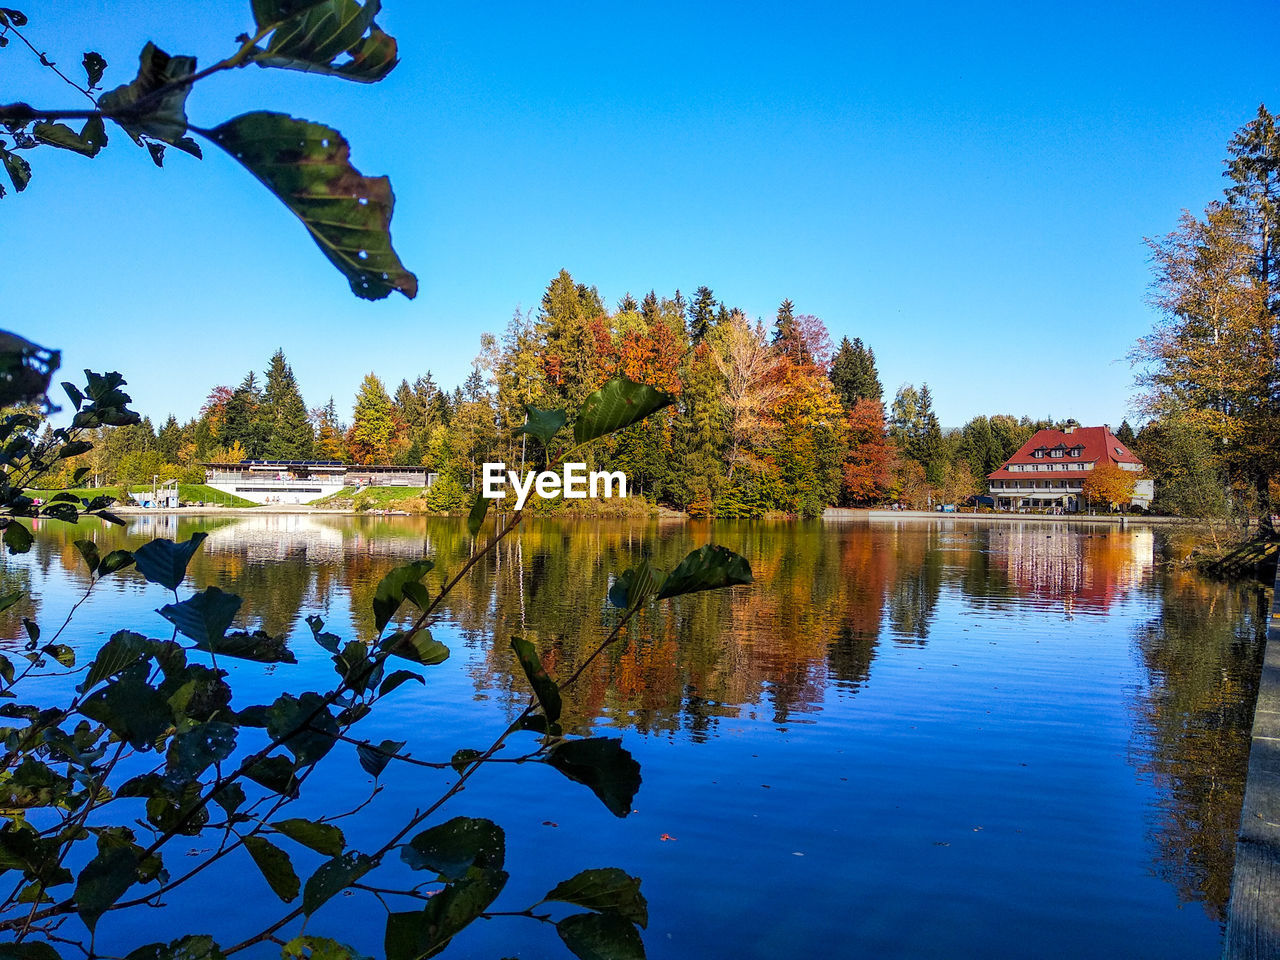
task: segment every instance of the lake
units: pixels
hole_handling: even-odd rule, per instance
[[[520,909],[581,868],[615,865],[641,877],[651,912],[645,942],[650,958],[729,957],[1211,957],[1219,953],[1268,607],[1262,588],[1211,583],[1166,561],[1187,553],[1177,534],[1085,524],[936,522],[686,523],[531,520],[461,585],[434,633],[453,656],[395,693],[353,732],[362,738],[407,740],[414,757],[446,761],[457,747],[484,748],[525,705],[528,689],[507,645],[513,632],[534,639],[552,676],[567,677],[607,632],[618,615],[603,603],[612,577],[643,557],[666,569],[703,542],[719,543],[748,557],[755,584],[659,604],[566,695],[566,729],[621,737],[643,768],[631,816],[616,819],[588,791],[541,765],[494,765],[479,772],[442,815],[490,816],[506,828],[509,884],[495,908]],[[131,517],[127,529],[42,522],[31,554],[4,558],[1,593],[22,588],[31,597],[0,615],[0,636],[18,639],[23,615],[54,631],[88,582],[73,540],[89,535],[106,550],[208,531],[187,583],[240,592],[247,625],[289,635],[299,664],[268,667],[233,661],[238,706],[331,685],[332,666],[302,618],[318,613],[339,636],[372,636],[372,591],[387,569],[425,554],[436,561],[431,591],[471,553],[463,520],[264,515],[214,518]],[[230,944],[286,913],[246,858],[229,857],[200,888],[171,896],[169,909],[103,919],[97,947],[210,931]],[[103,580],[64,638],[87,657],[120,627],[168,638],[170,626],[153,611],[173,597],[130,570]],[[361,829],[346,821],[348,843],[373,850],[394,831],[396,813],[431,801],[453,775],[392,765]],[[552,928],[520,917],[476,922],[444,955],[461,957],[569,957]],[[369,796],[372,782],[341,745],[307,786],[298,814],[350,809]],[[384,908],[364,894],[331,900],[309,927],[380,955]]]

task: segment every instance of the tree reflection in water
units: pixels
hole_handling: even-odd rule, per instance
[[[829,699],[852,696],[872,685],[873,664],[894,649],[907,654],[957,630],[955,615],[940,616],[940,603],[1001,620],[1032,606],[1065,617],[1102,616],[1136,590],[1157,597],[1158,612],[1135,633],[1136,660],[1145,678],[1131,696],[1130,762],[1158,793],[1149,838],[1158,871],[1186,902],[1201,902],[1211,917],[1221,918],[1227,901],[1253,704],[1266,626],[1266,597],[1257,589],[1219,585],[1152,563],[1163,542],[1149,530],[1076,525],[885,522],[881,524],[585,522],[528,521],[476,574],[459,586],[444,622],[470,650],[470,680],[477,694],[510,712],[523,697],[506,637],[517,631],[537,641],[552,675],[568,675],[593,647],[609,617],[604,602],[611,576],[643,556],[667,569],[697,544],[717,541],[749,558],[757,580],[752,590],[683,596],[632,627],[630,642],[598,660],[566,703],[562,723],[579,733],[595,723],[701,743],[715,738],[722,723],[744,716],[759,717],[782,729],[815,722]],[[2,590],[22,589],[33,596],[0,617],[5,639],[21,638],[21,620],[39,602],[56,617],[85,575],[73,540],[90,536],[104,553],[160,535],[182,540],[201,528],[211,535],[191,566],[195,583],[235,586],[255,627],[305,638],[304,615],[318,612],[336,627],[371,636],[370,599],[380,577],[395,564],[429,553],[437,562],[431,578],[445,578],[469,555],[473,544],[460,519],[267,515],[242,518],[150,518],[125,530],[43,524],[28,560],[3,566]],[[45,596],[55,571],[72,588],[52,607]],[[104,592],[137,590],[129,576],[103,583]]]

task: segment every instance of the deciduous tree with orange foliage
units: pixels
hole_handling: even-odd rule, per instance
[[[1111,507],[1128,505],[1132,499],[1139,474],[1133,471],[1126,471],[1107,461],[1098,463],[1087,475],[1082,484],[1083,495],[1092,503],[1103,503]]]

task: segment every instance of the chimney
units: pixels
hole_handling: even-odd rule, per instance
[[[1073,434],[1076,429],[1075,424],[1066,426],[1063,432],[1067,435]]]

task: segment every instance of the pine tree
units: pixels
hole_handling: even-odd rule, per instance
[[[883,394],[875,365],[874,353],[864,346],[860,338],[855,338],[852,342],[845,336],[831,363],[830,379],[845,408],[850,410],[860,400],[871,400],[881,403]]]
[[[1228,147],[1229,158],[1224,175],[1234,184],[1226,190],[1228,203],[1244,213],[1254,251],[1256,276],[1263,286],[1268,307],[1274,316],[1280,313],[1280,267],[1277,263],[1277,249],[1280,245],[1280,132],[1277,128],[1276,118],[1260,103],[1257,116],[1234,135]]]
[[[627,292],[619,302],[618,309],[618,313],[633,312],[639,312],[640,306],[630,292]]]
[[[784,349],[786,345],[793,341],[795,323],[793,302],[789,298],[782,301],[777,311],[771,343],[776,346],[782,345]]]
[[[269,427],[262,413],[262,396],[254,371],[249,371],[239,386],[234,390],[225,407],[223,428],[219,439],[222,446],[229,448],[232,444],[239,444],[243,451],[245,459],[254,460],[265,459]]]
[[[692,344],[696,345],[704,340],[714,324],[716,317],[716,301],[712,290],[705,285],[697,288],[694,298],[688,309],[688,335]]]
[[[174,415],[170,414],[156,438],[156,448],[167,463],[177,463],[179,459],[179,452],[183,442],[183,432]]]
[[[392,403],[380,378],[372,372],[364,377],[356,398],[348,443],[353,459],[360,464],[386,463],[390,456],[390,448],[394,430]]]
[[[1132,428],[1127,419],[1122,422],[1115,435],[1125,446],[1131,449],[1135,439],[1135,433]]]
[[[307,460],[313,456],[314,433],[292,369],[285,359],[284,351],[280,348],[271,358],[266,375],[266,383],[260,411],[269,431],[265,445],[265,456],[270,459],[289,460]]]

